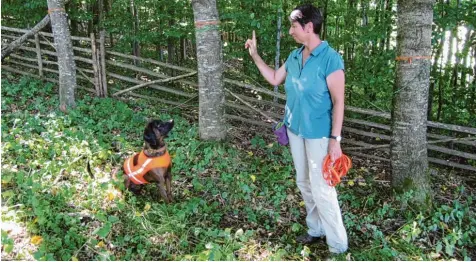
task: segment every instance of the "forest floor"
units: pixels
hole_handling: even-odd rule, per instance
[[[230,139],[222,144],[199,141],[197,122],[184,117],[179,109],[162,114],[159,105],[140,100],[100,99],[78,92],[77,107],[65,114],[58,110],[58,94],[53,84],[2,73],[1,208],[2,260],[322,260],[330,258],[325,241],[307,246],[296,243],[295,237],[306,231],[304,204],[296,185],[290,151],[265,136],[255,136],[244,127],[230,131]],[[335,260],[476,260],[476,221],[474,199],[476,190],[453,172],[442,169],[432,175],[433,207],[428,211],[420,211],[408,203],[413,193],[394,194],[388,180],[389,168],[378,161],[353,158],[354,167],[342,183],[337,186],[343,216],[349,239],[349,251],[330,259]],[[122,165],[125,158],[140,150],[143,144],[142,133],[147,119],[175,119],[175,126],[166,142],[173,159],[173,186],[174,204],[165,204],[160,198],[155,185],[147,185],[143,194],[137,196],[125,191],[121,179],[114,180],[111,174]],[[94,179],[87,172],[87,161],[91,163]]]

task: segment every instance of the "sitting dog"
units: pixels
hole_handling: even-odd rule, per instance
[[[172,176],[171,171],[172,165],[171,158],[167,150],[164,139],[174,126],[174,121],[172,120],[165,122],[158,120],[154,120],[148,123],[144,131],[144,147],[142,151],[136,154],[125,161],[123,166],[125,187],[135,193],[138,193],[144,184],[151,183],[157,183],[161,197],[168,203],[173,201],[171,190],[171,184]]]

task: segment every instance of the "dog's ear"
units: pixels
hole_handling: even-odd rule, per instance
[[[161,122],[156,124],[158,125],[156,126],[162,136],[167,136],[167,135],[172,129],[174,125],[174,120],[172,119],[166,122],[159,121]]]

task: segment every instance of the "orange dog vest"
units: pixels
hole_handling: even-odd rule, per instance
[[[171,162],[171,157],[166,149],[164,155],[157,157],[147,157],[143,151],[138,153],[138,160],[136,165],[134,165],[134,158],[137,157],[137,154],[136,154],[125,161],[123,167],[125,172],[133,183],[138,185],[141,184],[147,184],[148,182],[143,178],[146,173],[152,169],[157,168],[164,167],[168,167]]]

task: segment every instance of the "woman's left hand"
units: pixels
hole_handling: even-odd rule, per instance
[[[339,142],[334,139],[329,139],[328,152],[328,153],[330,156],[332,162],[333,162],[342,156],[342,152],[340,144],[340,142]]]

